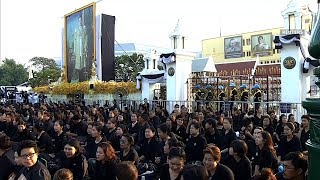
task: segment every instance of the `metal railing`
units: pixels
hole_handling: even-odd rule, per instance
[[[178,101],[156,100],[124,100],[120,101],[100,100],[82,99],[77,101],[83,101],[87,105],[98,105],[101,107],[105,105],[112,107],[116,102],[116,106],[121,110],[126,110],[136,111],[144,104],[148,104],[149,110],[154,110],[158,105],[165,109],[170,113],[174,110],[176,105],[179,105],[179,109],[183,106],[187,107],[189,112],[194,112],[198,110],[205,110],[211,108],[214,112],[218,111],[223,112],[231,112],[233,106],[243,111],[251,111],[255,112],[257,107],[261,107],[264,114],[265,114],[272,110],[277,114],[294,114],[298,119],[302,115],[308,112],[302,107],[302,103],[276,102],[260,102],[262,103],[249,102],[233,101],[235,102],[227,101],[208,101],[204,100],[196,101]],[[56,103],[67,103],[71,101],[76,101],[73,99],[49,98],[45,101]]]

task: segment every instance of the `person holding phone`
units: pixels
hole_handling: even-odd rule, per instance
[[[299,131],[297,135],[300,140],[302,149],[302,151],[307,151],[306,144],[306,143],[310,136],[310,132],[309,128],[310,118],[308,115],[303,115],[301,118],[301,123]]]

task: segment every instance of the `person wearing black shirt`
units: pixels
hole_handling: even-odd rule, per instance
[[[145,131],[145,139],[142,144],[141,147],[140,152],[141,156],[140,156],[139,160],[143,162],[151,162],[155,163],[156,162],[156,158],[158,162],[160,159],[162,149],[161,148],[160,143],[156,138],[155,134],[156,132],[155,128],[151,127],[147,127]]]
[[[117,128],[116,129],[115,135],[113,136],[112,137],[109,141],[116,152],[119,152],[121,150],[120,145],[120,140],[123,134],[125,134],[127,131],[126,126],[123,124],[119,124]]]
[[[157,129],[158,135],[160,141],[161,155],[162,156],[164,155],[163,148],[165,146],[165,142],[170,138],[171,132],[171,131],[167,124],[163,123],[164,124],[159,125]]]
[[[251,179],[252,173],[252,167],[251,162],[246,155],[246,154],[248,150],[247,144],[242,140],[236,140],[232,142],[230,147],[229,150],[229,154],[228,159],[225,163],[233,172],[235,176],[234,177],[235,180],[247,180]]]
[[[63,158],[61,158],[61,168],[65,168],[70,169],[74,176],[74,180],[82,180],[87,174],[88,165],[87,161],[85,157],[80,151],[80,141],[76,139],[72,139],[68,141],[68,143],[64,146],[64,150],[65,154]]]
[[[134,141],[133,137],[129,134],[123,134],[120,140],[120,145],[121,151],[120,149],[119,157],[120,161],[128,161],[132,162],[136,165],[138,165],[138,163],[139,157],[137,152],[133,147]]]
[[[294,128],[295,128],[294,134],[297,134],[298,133],[300,128],[300,125],[297,121],[296,123],[295,116],[293,114],[289,114],[288,117],[288,122],[290,122],[294,124]]]
[[[92,131],[91,132],[91,136],[95,139],[93,139],[87,143],[86,148],[86,157],[89,159],[94,158],[96,157],[96,153],[98,146],[99,143],[103,142],[107,142],[107,140],[104,136],[102,132],[103,127],[101,123],[99,122],[95,122],[93,125]]]
[[[230,169],[226,166],[219,163],[221,158],[221,154],[220,149],[216,146],[212,145],[208,145],[203,151],[204,155],[203,162],[204,166],[206,169],[209,175],[209,178],[212,180],[234,180],[234,175],[231,169]]]
[[[262,127],[262,119],[263,121],[262,117],[263,111],[262,107],[259,106],[255,111],[256,111],[255,116],[254,114],[253,122],[254,126],[258,126]]]
[[[112,146],[108,143],[107,142],[103,142],[98,145],[96,156],[96,160],[97,160],[94,174],[92,179],[99,180],[104,180],[106,179],[111,180],[115,180],[117,179],[115,174],[116,166],[116,161],[117,157],[116,156],[115,151]]]
[[[54,129],[55,133],[53,137],[52,138],[54,146],[54,153],[59,156],[62,155],[64,147],[64,144],[67,143],[68,139],[66,134],[63,132],[64,124],[62,120],[59,120],[54,123]]]
[[[290,152],[294,152],[298,151],[301,152],[301,144],[299,138],[295,135],[293,133],[295,128],[293,123],[289,122],[287,122],[284,127],[284,134],[285,136],[280,139],[279,145],[277,150],[278,152],[278,161],[283,160],[284,156]]]
[[[157,116],[156,115],[155,111],[153,110],[154,111],[150,111],[149,114],[150,120],[149,125],[150,123],[153,127],[157,128],[161,123],[161,121],[159,117]]]
[[[24,141],[21,141],[18,147],[17,151],[19,156],[20,156],[23,166],[20,172],[21,173],[14,177],[15,180],[21,179],[32,180],[51,180],[51,176],[48,170],[38,159],[38,150],[37,145],[34,141],[28,140]]]
[[[40,152],[53,153],[54,149],[54,147],[53,142],[51,138],[48,134],[48,133],[43,130],[44,124],[41,122],[35,124],[34,128],[36,135],[36,139],[39,149],[40,147]]]
[[[200,134],[200,126],[199,122],[192,122],[190,126],[190,135],[191,137],[187,140],[185,150],[186,154],[186,158],[187,162],[201,161],[203,158],[203,149],[206,147],[207,143],[206,139],[202,136]]]
[[[13,171],[14,165],[13,157],[14,153],[12,149],[12,145],[10,139],[11,138],[4,134],[0,134],[0,164],[3,165],[5,165],[0,168],[0,179],[8,179],[9,176],[12,171]]]
[[[70,132],[69,134],[75,137],[82,138],[80,137],[85,137],[87,134],[87,124],[83,121],[81,120],[81,116],[79,114],[75,114],[72,118],[73,121],[70,124]]]
[[[303,115],[301,118],[301,124],[300,129],[297,135],[300,140],[302,148],[302,151],[306,151],[307,150],[306,145],[307,140],[310,138],[310,133],[309,126],[310,128],[309,124],[310,118],[308,115]]]
[[[220,142],[222,137],[221,133],[216,129],[217,124],[217,120],[210,118],[206,120],[205,128],[206,130],[205,135],[205,139],[206,139],[208,144],[214,144],[219,147],[221,147],[221,142]]]
[[[185,166],[182,171],[181,179],[186,180],[209,180],[208,173],[204,167],[200,165],[194,164],[189,164]]]
[[[268,113],[268,114],[270,118],[272,123],[270,124],[272,124],[274,129],[275,129],[277,124],[279,120],[276,114],[275,110],[270,110]]]
[[[103,131],[104,135],[109,142],[112,138],[114,138],[117,127],[117,122],[115,118],[109,118],[107,121],[106,126],[105,124],[105,129]]]
[[[237,138],[236,134],[232,128],[233,121],[230,117],[226,117],[223,122],[223,125],[224,129],[222,137],[221,146],[222,151],[220,152],[223,154],[228,153],[228,149],[230,146],[231,142],[237,139]]]
[[[271,135],[267,132],[266,131],[262,131],[256,135],[255,142],[257,146],[257,150],[256,155],[254,159],[255,168],[254,175],[259,175],[262,169],[265,168],[271,168],[275,174],[278,170],[278,163],[276,154],[276,150],[274,148]]]
[[[137,144],[140,148],[142,144],[145,140],[146,139],[145,134],[146,129],[150,127],[149,122],[148,124],[149,120],[149,116],[147,114],[143,114],[141,115],[140,115],[138,119],[138,123],[140,124],[140,128],[137,134],[137,139],[136,139],[137,141],[136,146]]]
[[[134,136],[132,137],[136,138],[134,139],[137,140],[137,135],[141,127],[139,123],[138,122],[138,115],[136,113],[132,113],[131,116],[131,122],[132,123],[128,124],[128,132]]]
[[[143,109],[148,113],[150,109],[150,105],[146,97],[144,100],[144,103],[142,105]]]
[[[272,135],[274,133],[274,129],[271,123],[272,123],[270,118],[267,114],[266,116],[262,116],[262,118],[261,118],[263,122],[262,121],[262,125],[263,123],[262,128],[265,129],[263,130],[268,132]]]
[[[243,126],[241,111],[236,107],[234,107],[232,111],[233,111],[232,114],[233,114],[232,118],[233,122],[233,130],[236,131],[240,131],[242,126]]]
[[[53,126],[54,126],[54,124],[52,120],[51,121],[51,116],[50,112],[44,112],[43,115],[42,122],[44,125],[43,130],[47,132],[51,137],[55,134]]]
[[[13,113],[9,113],[8,115],[7,113],[5,117],[6,121],[5,126],[4,133],[11,138],[15,135],[17,131],[17,127],[13,124],[13,118],[15,118],[15,115]]]
[[[275,136],[274,140],[275,138],[274,142],[277,144],[284,135],[283,130],[284,126],[287,122],[287,118],[286,115],[282,114],[279,119],[278,123],[275,129],[274,138]]]
[[[179,115],[176,118],[176,122],[178,123],[171,128],[172,129],[172,133],[174,133],[175,137],[180,140],[180,141],[185,142],[186,138],[187,138],[186,129],[184,125],[184,121],[183,116]]]
[[[251,139],[245,139],[245,141],[248,147],[248,151],[247,156],[250,160],[253,160],[256,155],[257,149],[257,147],[255,141],[256,138],[258,133],[259,133],[264,130],[260,127],[255,127],[253,131],[253,137],[252,141]],[[253,168],[255,164],[253,162]],[[241,136],[240,134],[240,138],[241,140]]]
[[[25,140],[34,140],[34,137],[31,130],[27,129],[27,127],[26,122],[25,122],[21,120],[17,122],[17,128],[18,130],[12,138],[12,141],[17,142],[19,142]]]
[[[160,180],[180,180],[181,176],[181,173],[185,163],[185,160],[186,156],[184,151],[183,148],[179,147],[174,147],[170,149],[168,156],[168,164],[164,164],[161,169],[160,172]]]

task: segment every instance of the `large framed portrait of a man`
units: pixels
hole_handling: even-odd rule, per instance
[[[236,37],[229,37],[224,39],[224,51],[225,59],[236,58],[244,57],[243,56],[243,49],[242,40],[242,36],[238,36]]]
[[[92,3],[65,15],[65,26],[64,41],[65,65],[65,69],[67,76],[67,82],[72,83],[85,81],[90,79],[91,73],[92,62],[95,58],[95,3]]]
[[[270,33],[265,33],[267,34],[252,35],[251,38],[251,49],[252,53],[251,53],[253,57],[258,56],[256,55],[263,56],[268,56],[272,55],[272,34]]]

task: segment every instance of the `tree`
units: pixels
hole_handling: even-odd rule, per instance
[[[144,67],[144,63],[143,56],[142,54],[133,53],[132,55],[125,55],[119,56],[115,58],[115,78],[116,80],[127,81],[136,81],[136,77],[138,73],[138,72],[142,71]]]
[[[57,65],[54,59],[51,59],[43,57],[33,57],[33,58],[29,60],[35,68],[36,70],[36,72],[34,72],[34,78],[33,78],[29,80],[32,87],[41,86],[50,84],[50,82],[54,82],[58,80],[61,75],[61,71],[59,67]]]
[[[10,59],[6,58],[2,61],[3,63],[0,67],[0,85],[5,86],[15,86],[23,83],[27,81],[28,79],[28,73],[26,68],[21,64],[17,64],[14,59]]]

